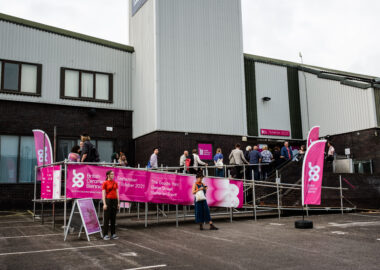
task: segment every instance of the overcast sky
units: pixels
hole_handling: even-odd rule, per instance
[[[380,51],[378,47],[380,39],[380,15],[380,1],[376,0],[242,0],[244,52],[264,56],[299,62],[299,50],[303,55],[304,63],[370,75],[380,76]],[[90,35],[122,43],[128,44],[128,0],[0,0],[0,12]]]

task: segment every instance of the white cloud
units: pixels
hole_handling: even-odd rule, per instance
[[[380,54],[377,43],[380,39],[376,33],[379,25],[377,13],[380,8],[380,2],[373,0],[317,0],[242,0],[244,52],[292,61],[299,62],[298,52],[302,51],[304,62],[309,64],[366,74],[380,76],[379,64]]]

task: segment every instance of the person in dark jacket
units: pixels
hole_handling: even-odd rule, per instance
[[[81,162],[92,162],[92,160],[90,160],[90,152],[94,147],[94,146],[90,141],[91,139],[89,135],[88,134],[84,134],[82,135],[81,136],[81,141],[83,142],[83,146],[81,152]]]

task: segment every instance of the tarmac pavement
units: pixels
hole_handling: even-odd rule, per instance
[[[380,213],[350,213],[346,214],[313,215],[307,218],[314,222],[314,230],[299,230],[294,228],[294,221],[301,217],[269,218],[255,220],[249,219],[237,219],[231,223],[227,220],[217,220],[216,225],[221,229],[217,231],[204,230],[200,231],[198,225],[191,223],[181,223],[177,229],[173,223],[163,223],[145,228],[141,226],[126,226],[121,220],[116,232],[121,237],[117,240],[103,241],[98,234],[91,236],[91,242],[86,241],[84,234],[79,240],[76,235],[69,235],[68,240],[64,243],[62,230],[58,229],[53,230],[50,224],[42,225],[38,222],[33,222],[30,215],[0,216],[0,269],[113,269],[117,270],[128,269],[285,269],[379,269],[380,261]]]

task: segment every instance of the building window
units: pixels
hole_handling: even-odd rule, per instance
[[[42,65],[38,64],[34,64],[0,59],[0,93],[7,93],[28,95],[39,96],[41,95],[41,75]]]
[[[61,98],[80,100],[113,103],[113,75],[109,73],[96,72],[92,71],[79,70],[66,68],[61,68]]]
[[[100,160],[101,161],[107,162],[111,162],[111,157],[114,151],[114,142],[111,140],[91,140],[91,142],[97,149],[99,154]],[[80,140],[72,139],[60,139],[58,142],[58,146],[57,161],[63,161],[68,158],[68,156],[73,146],[78,145],[80,144]]]
[[[30,136],[10,136],[6,135],[4,136],[0,136],[0,183],[34,182],[34,169],[37,164],[36,156],[35,154],[34,137]]]

